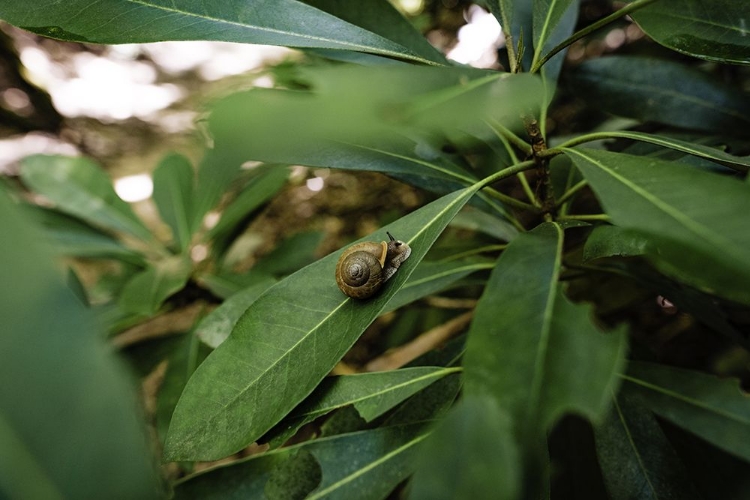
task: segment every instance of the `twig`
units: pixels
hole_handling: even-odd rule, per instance
[[[390,350],[369,362],[363,370],[368,372],[394,370],[401,367],[425,353],[444,343],[453,336],[463,331],[469,324],[474,314],[473,310],[457,317],[422,334],[412,341],[397,348]]]

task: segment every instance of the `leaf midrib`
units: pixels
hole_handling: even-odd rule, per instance
[[[644,380],[624,374],[620,374],[621,378],[634,384],[666,396],[708,412],[725,418],[728,420],[736,422],[744,426],[750,426],[750,418],[744,418],[740,415],[738,415],[717,407],[709,405],[697,399],[692,398],[665,387],[650,383]]]
[[[640,451],[634,441],[628,425],[615,395],[612,394],[613,405],[617,412],[620,421],[626,434],[629,443],[634,453],[640,470],[648,485],[650,492],[652,490],[653,498],[657,498],[659,497],[648,473],[642,458]]]
[[[263,370],[232,397],[209,417],[202,421],[202,425],[197,425],[193,427],[193,431],[187,434],[181,441],[183,443],[190,440],[203,431],[207,426],[211,422],[231,406],[235,405],[238,399],[255,385],[269,373],[282,363],[288,359],[291,354],[339,310],[351,300],[348,296],[345,299],[304,335],[281,356],[277,358],[274,362]],[[465,193],[461,196],[459,196],[434,216],[431,220],[438,220],[448,211],[461,200],[469,197],[475,193],[479,188],[481,184],[476,184],[465,189]],[[411,244],[428,229],[429,224],[421,227],[407,243]],[[265,292],[258,300],[259,300],[265,295],[271,292],[276,285],[274,285]]]
[[[331,492],[355,480],[366,473],[396,456],[404,452],[422,441],[431,434],[428,432],[414,438],[410,441],[394,450],[371,462],[367,466],[359,468],[356,471],[333,483],[326,488],[316,492],[305,499],[312,500],[322,498]]]
[[[371,46],[358,44],[343,40],[338,40],[307,34],[297,33],[263,26],[247,24],[205,15],[201,15],[188,11],[156,5],[142,0],[124,0],[128,3],[184,16],[235,26],[304,39],[336,44],[350,47],[356,50],[365,51],[375,51],[379,53],[398,57],[409,56],[414,60],[428,64],[436,65],[435,61],[430,61],[415,54],[410,50],[397,43],[383,37],[358,26],[354,25],[311,6],[305,4],[305,7],[316,10],[341,22],[354,27],[369,34],[380,38],[390,44],[398,45],[406,51],[403,53]]]
[[[574,153],[588,161],[605,173],[609,175],[649,203],[679,223],[684,228],[710,244],[727,252],[732,254],[734,258],[741,260],[743,259],[741,250],[737,249],[735,243],[712,231],[706,226],[686,216],[676,209],[636,184],[618,174],[597,160],[577,150],[565,148],[565,152]]]
[[[454,368],[442,368],[399,383],[395,385],[375,391],[363,396],[348,399],[344,402],[336,403],[310,411],[293,416],[295,418],[301,418],[319,415],[343,406],[352,405],[383,395],[387,394],[431,378],[440,379],[450,374],[463,371],[459,366]]]
[[[537,349],[537,354],[534,363],[534,372],[532,377],[528,409],[527,418],[531,418],[538,413],[541,398],[542,386],[544,380],[545,370],[545,362],[549,344],[549,339],[551,331],[552,315],[558,290],[557,283],[559,276],[559,270],[561,265],[562,245],[562,232],[558,224],[554,224],[557,236],[555,255],[555,259],[553,263],[553,270],[551,278],[542,320],[542,329]]]
[[[745,115],[728,108],[720,106],[713,102],[694,96],[667,89],[663,87],[655,86],[640,82],[629,81],[627,82],[610,82],[614,88],[623,87],[640,90],[654,94],[658,97],[659,95],[679,99],[684,101],[690,104],[694,104],[710,111],[719,111],[724,114],[731,116],[743,122],[750,124],[750,119]]]

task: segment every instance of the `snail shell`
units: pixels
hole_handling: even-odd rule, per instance
[[[343,252],[337,264],[335,276],[339,287],[346,296],[358,299],[365,299],[375,295],[385,282],[393,276],[400,266],[410,255],[411,249],[407,244],[394,238],[391,234],[387,232],[390,242],[365,242],[353,245]]]

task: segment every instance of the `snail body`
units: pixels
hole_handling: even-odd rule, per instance
[[[387,233],[391,241],[371,242],[364,242],[353,245],[344,251],[338,261],[335,274],[337,284],[344,294],[350,297],[358,299],[365,299],[371,297],[377,293],[385,282],[395,274],[399,267],[410,255],[411,249],[407,244],[394,238],[391,234]]]

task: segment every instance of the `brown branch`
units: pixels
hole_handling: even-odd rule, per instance
[[[388,351],[379,357],[372,360],[365,366],[364,371],[368,372],[394,370],[401,367],[425,353],[441,345],[454,336],[466,329],[472,318],[475,311],[471,310],[443,324],[429,330],[408,343]]]

